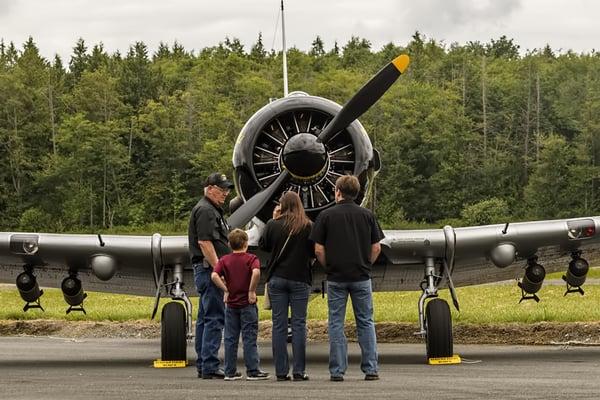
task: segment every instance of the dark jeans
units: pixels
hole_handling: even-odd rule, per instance
[[[215,372],[219,369],[219,363],[218,353],[221,342],[222,334],[224,323],[224,311],[223,292],[214,285],[211,279],[212,267],[204,268],[202,264],[193,264],[195,283],[200,297],[199,302],[198,314],[196,324],[195,347],[197,355],[197,370],[207,374]]]
[[[306,324],[307,306],[311,287],[306,283],[273,276],[270,280],[268,285],[269,295],[272,307],[272,345],[276,376],[287,376],[289,371],[289,363],[287,347],[288,321],[288,309],[291,308],[292,343],[293,359],[293,374],[305,374],[306,332]]]
[[[259,372],[259,359],[257,343],[258,325],[258,311],[256,303],[240,308],[232,308],[227,306],[225,310],[225,335],[224,339],[225,355],[224,361],[225,367],[225,376],[232,376],[236,373],[237,365],[237,357],[239,338],[241,331],[243,345],[244,359],[246,367],[246,374],[249,376],[255,373]]]

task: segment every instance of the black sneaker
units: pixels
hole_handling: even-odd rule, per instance
[[[237,372],[232,375],[226,375],[224,378],[225,381],[233,381],[242,379],[242,374],[239,372]]]
[[[344,377],[342,376],[330,376],[330,381],[336,382],[340,382],[344,381]]]
[[[281,376],[277,376],[276,380],[279,381],[290,381],[291,379],[289,375],[283,375]]]
[[[377,374],[366,374],[364,380],[367,381],[372,381],[379,380],[379,375]]]
[[[259,380],[266,380],[270,378],[270,376],[267,372],[261,371],[260,370],[258,371],[247,375],[246,380],[252,381]]]
[[[216,370],[216,371],[205,373],[204,371],[202,374],[202,379],[224,379],[225,377],[225,375],[223,371],[221,370]]]
[[[301,374],[296,373],[294,374],[293,375],[293,380],[296,381],[305,381],[309,380],[309,376],[305,373],[301,373]]]

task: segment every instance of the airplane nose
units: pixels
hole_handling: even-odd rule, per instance
[[[324,145],[317,141],[317,137],[308,133],[300,133],[291,137],[286,143],[282,153],[283,159],[283,164],[287,170],[291,173],[293,180],[305,182],[318,180],[327,171],[328,155]]]

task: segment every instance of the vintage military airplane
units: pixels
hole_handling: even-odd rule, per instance
[[[547,272],[565,270],[566,293],[584,293],[582,289],[589,267],[587,259],[597,263],[600,259],[600,217],[528,222],[472,227],[398,231],[385,231],[381,254],[373,268],[373,288],[380,291],[423,290],[419,302],[419,333],[426,339],[427,357],[452,356],[453,340],[450,309],[447,303],[437,297],[440,288],[448,286],[455,306],[460,307],[454,287],[518,278],[523,299],[535,299]],[[359,178],[362,188],[357,202],[364,203],[368,198],[373,180],[380,167],[379,156],[357,118],[378,100],[407,67],[409,57],[402,55],[384,67],[343,107],[326,99],[296,92],[268,104],[254,114],[241,130],[234,149],[233,162],[237,197],[229,206],[234,212],[227,221],[233,227],[247,227],[252,245],[256,245],[264,222],[270,217],[276,199],[285,189],[298,192],[311,219],[334,204],[334,182],[339,175],[352,174]],[[193,336],[192,306],[187,293],[193,280],[189,262],[187,236],[70,235],[38,233],[0,233],[0,282],[14,282],[25,303],[24,311],[33,307],[42,307],[42,291],[38,285],[60,286],[69,309],[82,311],[86,290],[156,296],[154,317],[161,294],[172,299],[162,309],[161,334],[162,360],[181,360],[186,358],[186,340]],[[315,271],[314,291],[321,291],[325,281],[323,271]]]

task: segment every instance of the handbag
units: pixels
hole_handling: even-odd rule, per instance
[[[264,290],[263,309],[266,310],[271,310],[272,307],[268,290],[268,283],[270,279],[273,267],[279,259],[285,248],[292,234],[290,233],[276,258],[271,262],[267,271],[267,279],[264,286]]]

